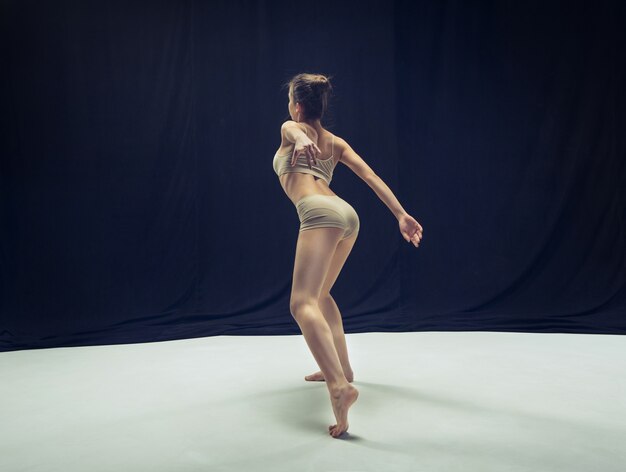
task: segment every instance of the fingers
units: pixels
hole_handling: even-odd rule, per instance
[[[314,162],[314,155],[312,150],[310,146],[307,146],[305,149],[307,156],[308,160],[307,158],[309,168],[311,168],[311,166]]]
[[[423,228],[416,220],[415,222],[416,226],[415,233],[420,235],[419,236],[421,237],[423,233]]]
[[[416,227],[419,232],[423,232],[423,228],[419,222],[414,218],[410,216],[409,215],[408,219],[411,225]]]
[[[294,166],[297,160],[297,156],[304,155],[307,159],[307,163],[310,169],[311,165],[316,163],[317,158],[315,153],[321,154],[321,152],[317,146],[313,142],[311,145],[307,145],[302,149],[296,151],[295,148],[291,161],[291,165]]]
[[[412,235],[407,238],[405,235],[405,239],[416,247],[418,247],[421,241],[423,234],[421,229],[415,229],[415,230]],[[404,232],[403,235],[405,234]]]
[[[400,230],[403,237],[407,242],[412,243],[417,248],[423,236],[423,230],[421,226],[414,219],[408,223],[404,221],[400,223]]]
[[[307,155],[306,150],[299,150],[294,152],[292,156],[291,165],[294,166],[295,166],[298,157],[302,155]]]
[[[313,161],[316,161],[318,155],[321,155],[321,152],[315,143],[311,143],[310,147],[308,148]]]
[[[313,143],[305,148],[306,154],[307,152],[308,162],[309,168],[311,168],[311,165],[316,163],[316,151],[319,152],[319,148]]]
[[[418,247],[420,242],[421,242],[422,237],[422,233],[418,230],[416,230],[416,231],[412,237],[411,240],[415,246],[416,247]]]

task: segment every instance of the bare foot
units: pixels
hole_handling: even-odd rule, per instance
[[[305,380],[310,381],[325,381],[325,379],[324,374],[320,371],[316,372],[316,373],[305,376]],[[353,382],[353,380],[354,376],[352,371],[351,371],[346,374],[345,372],[344,374],[348,382]]]
[[[358,398],[359,392],[354,386],[347,384],[347,386],[332,393],[331,394],[331,401],[337,424],[329,426],[329,434],[336,438],[348,430],[348,411],[350,407]]]

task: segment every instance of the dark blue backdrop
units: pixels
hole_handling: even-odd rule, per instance
[[[348,142],[390,186],[404,206],[424,227],[424,239],[418,249],[402,240],[395,218],[373,192],[343,165],[337,167],[331,188],[355,207],[361,218],[361,234],[333,292],[343,314],[346,332],[433,330],[622,333],[626,331],[626,218],[624,8],[617,2],[319,1],[305,4],[291,1],[224,1],[64,2],[3,1],[1,9],[2,153],[0,168],[0,350],[151,341],[224,334],[299,334],[288,305],[299,219],[280,187],[271,164],[287,114],[287,95],[281,84],[300,71],[331,74],[335,88],[325,125]]]

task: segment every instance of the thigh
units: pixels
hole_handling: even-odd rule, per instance
[[[358,230],[353,232],[350,236],[341,240],[338,244],[334,253],[322,287],[321,294],[323,296],[329,294],[332,287],[336,281],[356,241],[358,234]]]
[[[342,228],[322,227],[300,231],[297,242],[292,285],[291,305],[301,302],[309,302],[318,300],[336,248],[344,232]]]

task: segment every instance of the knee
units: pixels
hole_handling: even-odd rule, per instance
[[[322,291],[319,298],[319,303],[322,303],[330,301],[332,298],[332,297],[329,291]]]
[[[292,316],[296,318],[304,312],[310,309],[313,305],[317,305],[318,301],[310,297],[292,296],[289,305]]]

